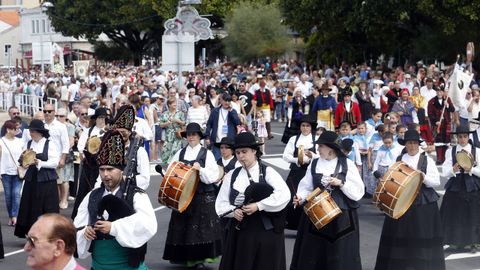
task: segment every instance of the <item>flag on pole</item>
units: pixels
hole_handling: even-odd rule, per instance
[[[465,106],[465,100],[466,94],[469,88],[470,88],[470,84],[473,78],[473,74],[469,73],[470,72],[465,72],[460,68],[455,67],[455,69],[450,79],[449,80],[450,84],[448,90],[448,96],[451,98],[452,102],[456,108],[460,108]]]

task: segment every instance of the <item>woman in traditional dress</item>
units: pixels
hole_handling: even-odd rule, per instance
[[[163,259],[168,260],[172,263],[184,265],[188,267],[205,268],[204,263],[215,262],[221,254],[221,249],[222,229],[220,224],[220,220],[215,212],[215,184],[218,180],[219,173],[218,166],[211,151],[205,148],[200,144],[200,140],[204,138],[200,125],[196,123],[190,123],[182,134],[188,140],[188,145],[176,152],[171,161],[179,161],[191,166],[199,172],[199,177],[200,181],[196,189],[193,199],[187,209],[181,213],[172,210],[166,241],[164,252]]]
[[[346,158],[342,151],[339,138],[335,132],[325,130],[317,140],[319,157],[311,162],[304,177],[300,183],[294,201],[297,207],[301,207],[308,195],[316,188],[325,189],[331,192],[331,196],[343,213],[319,230],[313,224],[306,214],[302,214],[295,243],[290,270],[342,269],[356,270],[361,268],[358,214],[356,209],[361,205],[357,202],[364,196],[364,185],[355,164],[350,160]]]
[[[309,113],[309,107],[306,99],[302,96],[301,89],[297,88],[294,92],[291,101],[288,105],[287,114],[288,119],[286,124],[282,138],[282,142],[286,144],[292,136],[297,135],[300,131],[300,120],[303,115]]]
[[[49,131],[44,127],[44,123],[41,120],[33,119],[29,126],[30,135],[32,139],[26,144],[25,149],[33,150],[36,154],[34,161],[28,168],[24,179],[25,181],[20,203],[19,212],[14,234],[20,238],[24,238],[39,216],[46,213],[59,213],[59,198],[57,188],[57,180],[58,176],[55,169],[57,168],[60,157],[60,152],[55,145],[48,140],[49,136]]]
[[[299,135],[291,137],[287,145],[284,150],[283,159],[290,164],[290,172],[287,178],[286,182],[291,192],[292,196],[296,194],[300,180],[304,177],[311,160],[315,157],[316,151],[315,143],[316,139],[315,134],[311,132],[316,129],[317,124],[314,118],[308,115],[303,115],[300,121],[301,122],[300,127],[301,132]],[[286,229],[297,230],[299,220],[301,215],[302,209],[293,205],[289,205],[287,208],[287,219]]]
[[[442,176],[449,179],[445,186],[445,192],[440,209],[440,214],[442,222],[444,235],[444,243],[450,245],[449,249],[454,251],[461,250],[465,247],[474,253],[478,250],[475,244],[480,243],[480,232],[478,229],[480,222],[480,167],[478,166],[480,158],[480,149],[469,143],[469,134],[474,132],[470,131],[468,125],[458,127],[456,131],[451,133],[457,135],[457,145],[450,148],[446,153],[446,159],[443,165]],[[457,153],[464,151],[471,156],[472,168],[463,168],[460,164],[461,160],[457,160]]]
[[[287,186],[280,175],[273,168],[265,166],[260,160],[261,153],[259,147],[261,143],[250,133],[246,132],[236,135],[234,147],[236,155],[242,166],[231,171],[225,176],[215,205],[217,214],[224,216],[229,219],[227,227],[227,237],[219,270],[282,270],[286,269],[284,234],[284,210],[290,199],[290,194]],[[271,192],[264,192],[267,188]]]
[[[409,94],[408,89],[404,88],[406,89],[401,90],[401,95],[399,99],[395,101],[394,106],[393,104],[392,112],[395,112],[399,114],[401,118],[401,122],[404,126],[408,126],[409,124],[413,123],[413,114],[415,110],[415,108],[413,104],[409,99]]]
[[[445,260],[443,248],[443,235],[440,220],[440,216],[437,204],[439,197],[433,188],[440,185],[440,175],[434,161],[424,152],[420,151],[420,134],[415,130],[408,130],[405,134],[404,139],[399,139],[400,145],[405,145],[406,153],[400,155],[396,161],[403,161],[409,166],[422,172],[425,177],[420,190],[414,202],[405,214],[398,219],[394,219],[385,215],[375,269],[380,270],[403,270],[407,269],[440,270],[445,269]]]
[[[165,141],[162,153],[161,154],[161,164],[166,167],[169,163],[169,159],[181,148],[182,144],[182,138],[176,135],[176,131],[185,125],[185,117],[183,112],[177,109],[177,104],[176,99],[170,99],[167,101],[168,111],[164,111],[163,115],[160,118],[160,127],[164,129],[163,132],[165,132]]]

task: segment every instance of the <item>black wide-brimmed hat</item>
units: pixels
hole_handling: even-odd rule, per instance
[[[337,152],[337,156],[345,156],[345,155],[342,151],[341,139],[339,137],[335,132],[331,131],[324,131],[320,136],[316,143],[320,145],[321,144],[325,145],[333,149]]]
[[[354,143],[352,139],[348,138],[346,138],[341,141],[341,143],[342,149],[347,152],[350,152],[352,149],[353,143]]]
[[[345,89],[344,94],[345,97],[347,95],[352,96],[353,95],[353,91],[351,87],[347,87],[349,88]]]
[[[226,145],[230,148],[233,148],[233,146],[235,143],[235,141],[229,137],[223,137],[220,142],[217,143],[216,141],[215,145],[216,147],[220,147],[222,145]]]
[[[204,137],[204,135],[200,126],[198,123],[191,123],[186,126],[186,130],[181,132],[181,136],[185,138],[186,138],[188,133],[195,133],[199,134],[200,138],[203,139]]]
[[[91,119],[96,119],[96,118],[104,116],[104,117],[108,118],[108,117],[110,114],[109,109],[102,107],[95,109],[95,114],[91,116]]]
[[[43,121],[37,119],[33,119],[30,123],[29,128],[30,131],[36,131],[42,134],[43,137],[48,138],[49,138],[49,130],[45,128]]]
[[[301,120],[300,118],[300,123],[309,123],[312,127],[312,129],[316,129],[317,123],[316,119],[312,116],[307,114],[306,115],[302,115]]]
[[[256,149],[260,146],[264,144],[258,140],[252,133],[248,132],[242,132],[236,136],[234,142],[233,149],[244,148],[251,148]]]
[[[106,165],[114,167],[123,170],[126,164],[125,157],[125,143],[122,136],[118,130],[108,130],[103,137],[100,147],[100,149],[97,155],[97,162],[98,166]]]
[[[473,133],[476,131],[471,131],[468,125],[463,125],[458,127],[457,127],[455,131],[450,133],[455,135],[461,134],[468,134]]]
[[[416,141],[420,143],[423,142],[420,137],[420,135],[415,129],[411,129],[406,131],[403,139],[398,139],[398,143],[402,145],[404,145],[409,141]]]

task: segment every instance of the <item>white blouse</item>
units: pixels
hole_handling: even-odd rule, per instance
[[[424,181],[423,183],[428,187],[436,187],[440,185],[440,175],[433,159],[426,155],[427,161],[427,172],[424,176]],[[416,154],[417,155],[411,156],[407,153],[402,156],[402,161],[403,161],[412,168],[417,169],[417,167],[420,155],[422,151],[420,151]]]
[[[256,203],[259,211],[274,212],[282,211],[290,200],[291,194],[288,187],[280,174],[270,167],[267,167],[266,171],[265,180],[274,190],[270,196]],[[234,169],[225,176],[215,204],[216,211],[218,215],[225,213],[237,207],[231,204],[230,203],[229,197],[230,193],[231,179]],[[242,168],[239,173],[233,185],[233,188],[240,193],[244,193],[246,188],[250,185],[249,179],[245,168]],[[260,167],[258,162],[248,170],[251,175],[253,181],[257,183],[259,182]],[[233,212],[226,216],[232,218],[233,216]]]
[[[16,137],[12,140],[7,139],[6,137],[2,137],[0,141],[1,152],[0,167],[0,174],[17,175],[17,167],[21,165],[18,162],[20,156],[22,152],[23,144],[22,139]]]
[[[344,184],[340,189],[347,197],[354,201],[358,201],[363,197],[365,190],[364,184],[358,170],[352,160],[346,159],[347,165],[347,172]],[[311,170],[312,163],[307,167],[307,172],[303,179],[300,181],[297,192],[297,196],[303,201],[314,189]],[[319,156],[315,169],[315,173],[321,173],[324,175],[334,175],[338,159],[326,160],[320,157]]]
[[[445,162],[443,163],[442,170],[442,177],[448,178],[453,177],[457,174],[460,174],[460,171],[456,173],[453,172],[453,166],[452,147],[448,147],[450,148],[446,151]],[[470,175],[474,175],[478,177],[480,177],[480,168],[478,164],[479,164],[480,158],[480,149],[475,147],[474,148],[476,153],[475,159],[474,166],[470,172]],[[463,147],[462,146],[458,144],[457,146],[456,153],[457,153],[462,150],[464,150],[468,152],[468,153],[472,153],[472,145],[468,144]]]
[[[205,163],[205,167],[201,168],[199,173],[201,181],[206,184],[211,184],[217,182],[219,178],[219,169],[212,152],[208,149]],[[192,148],[190,145],[186,145],[186,150],[184,156],[185,160],[196,160],[198,154],[202,146],[203,145],[199,144]],[[170,161],[170,166],[173,161],[179,161],[179,155],[183,148],[182,148],[174,155]]]
[[[298,158],[295,158],[294,155],[295,148],[298,148],[298,146],[302,145],[304,146],[305,154],[308,149],[312,148],[315,144],[315,142],[318,138],[318,136],[314,136],[314,141],[312,141],[312,136],[313,135],[309,134],[306,136],[302,134],[298,135],[299,136],[300,136],[296,144],[295,143],[297,136],[292,136],[289,140],[284,150],[283,157],[283,158],[286,162],[293,163],[299,166],[298,162]],[[310,158],[304,154],[303,161],[304,159],[304,164],[308,164],[310,162]],[[318,155],[314,154],[313,158],[318,157]]]

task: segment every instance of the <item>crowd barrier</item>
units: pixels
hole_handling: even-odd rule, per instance
[[[37,112],[43,110],[44,104],[46,101],[48,105],[49,104],[53,104],[56,110],[58,108],[57,99],[53,98],[48,98],[44,101],[42,97],[34,95],[28,94],[17,93],[9,91],[10,92],[0,92],[0,111],[7,111],[9,107],[15,105],[19,109],[21,116],[33,116]]]

